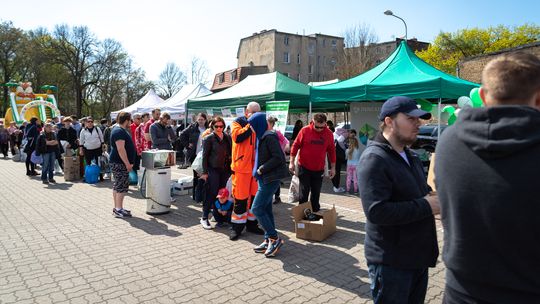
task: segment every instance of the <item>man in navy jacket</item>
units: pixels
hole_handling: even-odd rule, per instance
[[[434,217],[439,211],[438,199],[436,195],[431,194],[419,158],[407,148],[416,138],[420,124],[419,118],[429,119],[431,114],[417,108],[416,102],[408,97],[397,96],[389,99],[383,104],[379,117],[381,121],[381,131],[368,145],[361,157],[359,167],[359,189],[364,211],[367,217],[365,244],[365,254],[369,270],[372,294],[375,303],[424,303],[428,278],[428,267],[434,267],[438,256],[438,248]]]

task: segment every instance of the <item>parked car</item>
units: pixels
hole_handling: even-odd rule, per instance
[[[286,127],[284,135],[289,141],[291,141],[294,127],[294,125],[286,125]]]
[[[438,124],[427,124],[420,127],[416,142],[411,145],[411,149],[423,149],[431,153],[435,151],[436,146],[438,138],[438,128],[439,128]],[[445,125],[441,125],[441,134],[449,126]]]

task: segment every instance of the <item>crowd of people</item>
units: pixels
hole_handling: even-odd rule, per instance
[[[537,257],[540,251],[536,243],[540,230],[534,216],[539,209],[534,179],[539,168],[536,159],[540,153],[540,60],[531,54],[517,53],[501,56],[489,63],[484,70],[480,92],[485,108],[462,109],[457,124],[444,133],[436,149],[435,172],[437,193],[428,185],[421,161],[409,148],[416,139],[421,119],[430,119],[431,113],[423,111],[410,97],[396,96],[385,101],[379,114],[380,132],[362,149],[355,130],[337,128],[321,113],[314,114],[308,126],[296,122],[291,143],[275,127],[277,119],[264,113],[257,102],[248,103],[244,114],[227,126],[223,117],[215,116],[210,119],[203,113],[199,113],[192,124],[183,129],[166,113],[156,109],[149,113],[120,113],[110,126],[103,120],[95,127],[93,117],[85,117],[79,122],[76,117],[57,118],[40,123],[35,117],[19,126],[12,122],[9,127],[0,124],[0,151],[6,158],[9,151],[14,155],[26,154],[26,175],[37,176],[35,156],[41,156],[41,179],[44,184],[55,183],[54,172],[63,170],[62,157],[79,154],[89,164],[107,152],[113,177],[114,217],[131,217],[131,212],[123,208],[124,197],[129,187],[129,172],[139,168],[142,152],[149,149],[180,150],[181,166],[190,165],[200,158],[201,170],[193,170],[194,183],[193,200],[202,204],[201,226],[206,230],[214,229],[209,219],[213,216],[219,228],[231,224],[230,241],[238,240],[244,231],[264,236],[261,244],[254,247],[254,252],[270,257],[277,255],[284,242],[277,232],[272,207],[278,200],[281,181],[292,174],[298,178],[300,203],[311,202],[312,212],[320,211],[320,194],[324,175],[332,179],[334,191],[359,193],[366,218],[365,252],[374,303],[424,303],[428,283],[428,268],[436,265],[439,253],[434,215],[442,213],[444,232],[444,261],[447,267],[444,303],[539,303],[540,285],[535,276],[540,267]],[[341,165],[346,165],[347,175],[345,189],[340,184]],[[287,168],[286,152],[290,152],[290,161]],[[520,223],[507,224],[513,220]]]

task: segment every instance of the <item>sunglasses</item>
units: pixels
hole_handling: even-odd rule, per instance
[[[87,123],[93,123],[93,121],[87,121]]]
[[[322,129],[326,127],[324,126],[315,126],[317,125],[313,126],[317,129]]]
[[[217,129],[218,128],[224,128],[224,125],[216,125],[213,127]]]

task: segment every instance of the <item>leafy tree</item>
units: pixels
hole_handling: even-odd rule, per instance
[[[540,41],[540,26],[525,24],[524,25],[513,27],[508,27],[501,25],[484,29],[476,28],[460,30],[454,33],[441,32],[427,50],[417,52],[417,55],[428,63],[445,72],[454,74],[459,60],[464,58],[493,52],[535,42]]]
[[[0,23],[0,70],[2,83],[6,83],[12,80],[17,76],[17,72],[21,66],[23,57],[21,55],[23,47],[26,43],[26,37],[23,31],[13,26],[12,22],[6,21]],[[5,113],[5,111],[9,105],[8,88],[4,86],[3,89],[3,106],[0,110],[0,113]]]

